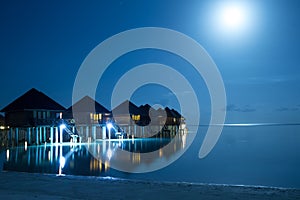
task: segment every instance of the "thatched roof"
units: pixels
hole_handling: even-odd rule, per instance
[[[22,110],[46,110],[61,111],[65,110],[65,108],[55,101],[43,93],[39,91],[34,88],[32,88],[24,94],[15,100],[0,111],[1,112],[24,111]]]
[[[90,97],[89,96],[85,96],[80,100],[66,110],[66,112],[72,112],[73,109],[77,111],[78,112],[90,112],[95,111],[97,113],[109,113],[111,112],[99,103]]]

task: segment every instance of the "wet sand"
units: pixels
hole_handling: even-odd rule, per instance
[[[109,178],[74,176],[60,176],[45,174],[38,174],[11,172],[4,171],[0,173],[0,199],[88,199],[163,199],[238,199],[270,199],[274,200],[278,199],[300,199],[300,189],[294,189],[241,186],[215,185],[200,184],[180,183],[156,182],[129,180]]]

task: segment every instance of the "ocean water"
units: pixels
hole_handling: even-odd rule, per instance
[[[294,124],[257,124],[255,125],[229,125],[224,127],[222,134],[218,142],[212,151],[204,159],[199,159],[198,153],[208,126],[200,126],[193,142],[188,149],[185,144],[186,136],[183,134],[178,137],[172,138],[162,138],[143,140],[139,139],[131,140],[105,142],[99,141],[93,144],[70,145],[72,144],[58,145],[23,146],[9,149],[1,153],[1,158],[0,166],[3,170],[42,173],[89,176],[96,176],[155,181],[182,182],[212,184],[249,185],[294,188],[300,188],[300,125]],[[149,166],[155,163],[170,161],[175,157],[184,149],[186,150],[178,159],[162,169],[146,173],[131,173],[118,170],[113,166],[121,166],[126,163],[132,162],[135,167],[140,165]],[[143,153],[152,152],[157,152],[156,159],[148,159],[144,164],[142,160]],[[167,154],[163,151],[158,150],[172,142],[172,151]],[[135,152],[129,157],[121,157],[116,152],[120,151]],[[173,144],[172,140],[177,140]]]

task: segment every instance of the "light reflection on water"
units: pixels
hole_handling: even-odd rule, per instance
[[[78,175],[94,175],[98,176],[104,175],[111,170],[111,162],[130,162],[137,165],[141,164],[141,154],[156,151],[158,159],[165,157],[172,156],[172,154],[185,148],[186,139],[186,134],[181,134],[176,137],[137,139],[126,139],[104,140],[99,140],[93,143],[74,143],[54,144],[52,145],[48,144],[36,146],[24,146],[8,149],[6,152],[6,161],[3,168],[5,170],[40,173],[49,173],[61,175],[63,174]],[[173,152],[164,153],[163,149],[161,148],[170,143],[174,138]],[[129,157],[117,155],[118,151],[123,151],[132,152]],[[152,162],[150,159],[148,162]]]
[[[4,170],[25,171],[29,172],[52,173],[58,174],[59,164],[59,156],[61,152],[65,156],[73,149],[72,153],[66,160],[62,173],[66,174],[81,175],[106,176],[137,179],[161,181],[180,181],[202,183],[235,184],[242,185],[257,185],[287,187],[293,187],[300,188],[300,125],[295,124],[281,125],[272,124],[264,126],[225,126],[218,142],[209,155],[203,159],[198,159],[198,152],[207,129],[206,126],[199,127],[199,130],[193,143],[179,159],[167,167],[157,171],[149,173],[136,174],[120,172],[109,167],[115,158],[115,150],[120,149],[133,152],[132,157],[126,157],[127,161],[134,163],[141,163],[141,151],[146,151],[149,147],[154,146],[155,142],[150,140],[146,143],[140,144],[138,139],[133,142],[131,140],[127,141],[99,142],[95,144],[85,145],[78,145],[73,147],[69,145],[59,146],[37,146],[39,147],[28,146],[26,152],[24,147],[11,149],[4,153],[9,161],[4,163]],[[181,137],[172,148],[175,154],[179,151],[186,148],[185,138]],[[170,159],[163,150],[156,146],[157,159]],[[98,159],[93,157],[90,151],[100,157]],[[162,145],[169,142],[168,139],[163,140]]]

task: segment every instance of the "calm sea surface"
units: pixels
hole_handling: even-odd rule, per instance
[[[217,144],[207,157],[199,159],[198,155],[199,149],[202,143],[207,127],[200,127],[195,139],[188,149],[186,145],[186,135],[182,133],[179,137],[173,138],[161,138],[144,140],[140,139],[119,141],[100,141],[90,144],[72,145],[68,144],[62,145],[21,146],[21,147],[8,149],[2,152],[0,166],[5,170],[28,172],[47,173],[72,175],[105,176],[134,179],[162,181],[179,181],[197,183],[205,183],[272,186],[300,188],[300,125],[274,125],[254,126],[226,126]],[[167,162],[184,150],[187,150],[178,159],[166,167],[153,172],[143,173],[132,173],[124,172],[114,169],[114,166],[122,165],[122,163],[132,163],[132,166],[140,167],[139,165],[149,166],[154,163]],[[149,152],[154,152],[155,159],[148,159],[147,162],[143,160],[143,154]],[[119,151],[132,152],[131,156],[124,157],[120,157]],[[167,153],[161,149],[170,144],[172,148]]]

